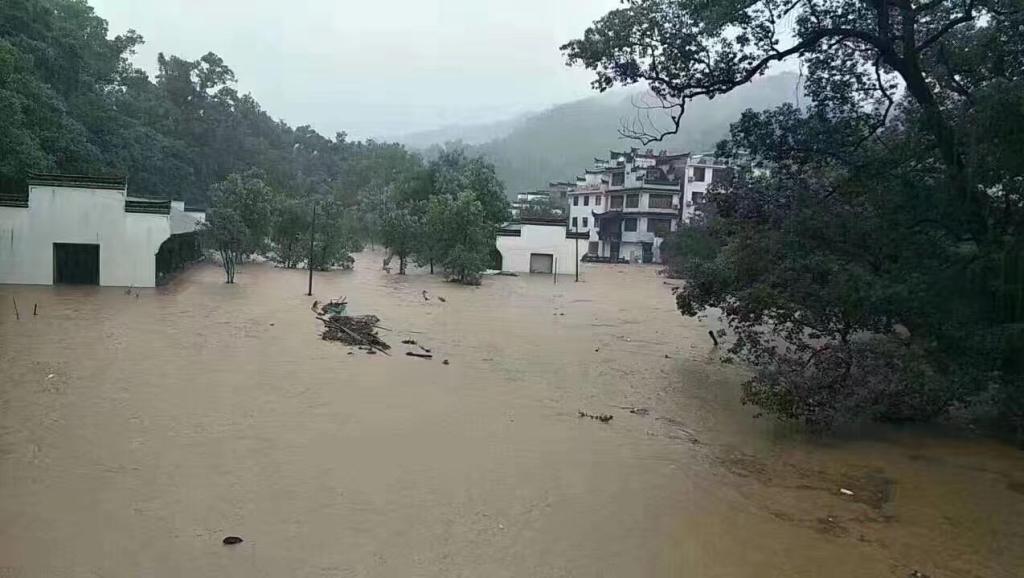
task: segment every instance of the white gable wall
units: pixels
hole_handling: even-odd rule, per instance
[[[114,190],[42,186],[30,186],[29,191],[29,208],[0,207],[0,283],[33,284],[51,284],[53,280],[53,243],[99,244],[100,285],[155,287],[155,256],[162,242],[170,236],[169,215],[129,213],[124,212],[124,191]]]
[[[533,253],[553,255],[556,261],[557,273],[562,274],[574,274],[576,270],[576,243],[579,242],[579,257],[581,258],[587,253],[587,240],[567,239],[565,225],[552,226],[523,224],[520,237],[508,236],[497,236],[497,247],[502,256],[502,270],[528,274],[530,267],[530,255]]]

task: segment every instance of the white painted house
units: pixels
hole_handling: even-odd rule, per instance
[[[128,198],[125,179],[119,178],[34,174],[28,180],[27,194],[5,194],[0,197],[0,283],[26,284],[82,283],[110,286],[154,287],[158,278],[158,261],[164,273],[199,252],[194,234],[201,219],[192,212],[186,212],[182,203],[172,208],[171,201]]]
[[[578,261],[585,255],[587,238],[586,234],[574,234],[567,229],[565,219],[540,219],[509,223],[499,229],[496,245],[501,257],[500,270],[521,273],[542,273],[575,274]]]
[[[704,155],[641,152],[634,149],[627,152],[611,151],[609,160],[595,159],[595,165],[577,178],[575,188],[569,192],[569,230],[588,234],[587,259],[655,263],[661,262],[660,246],[667,233],[678,229],[680,223],[691,219],[695,210],[703,201],[707,186],[719,170],[725,170],[725,166]]]

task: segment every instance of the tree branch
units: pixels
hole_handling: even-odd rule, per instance
[[[891,55],[892,51],[888,41],[866,31],[839,27],[829,27],[811,31],[803,39],[786,50],[773,52],[763,57],[755,63],[743,74],[736,78],[720,82],[710,82],[703,84],[681,85],[662,77],[653,76],[649,80],[668,89],[672,97],[680,99],[679,114],[671,115],[672,128],[655,134],[638,131],[619,130],[623,137],[639,140],[644,145],[659,141],[678,132],[681,119],[684,112],[686,102],[701,96],[715,96],[747,83],[760,74],[771,64],[811,49],[823,40],[833,38],[838,40],[855,39],[875,47],[879,52]]]
[[[954,28],[963,24],[971,22],[974,18],[973,12],[975,5],[975,1],[971,0],[965,9],[965,13],[954,19],[948,22],[944,25],[915,48],[915,51],[920,54],[937,42]]]

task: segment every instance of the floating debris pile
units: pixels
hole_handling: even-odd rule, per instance
[[[340,299],[330,301],[321,305],[315,301],[313,308],[319,320],[325,325],[321,336],[323,340],[337,341],[353,346],[366,346],[386,354],[390,346],[377,335],[377,330],[380,319],[374,315],[345,315],[347,303],[344,297]]]

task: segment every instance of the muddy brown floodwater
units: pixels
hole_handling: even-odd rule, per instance
[[[378,254],[361,255],[355,271],[316,275],[318,299],[348,295],[351,313],[377,313],[394,355],[372,355],[319,339],[303,272],[250,264],[240,269],[237,285],[226,285],[215,265],[197,265],[167,287],[130,294],[118,288],[0,286],[0,577],[347,577],[351,576],[578,577],[859,577],[906,576],[915,570],[934,577],[1011,577],[1024,573],[1024,454],[1000,443],[918,430],[874,430],[822,442],[752,415],[737,402],[742,369],[719,363],[701,322],[678,316],[668,287],[650,267],[587,266],[581,283],[544,276],[492,277],[479,288],[454,286],[419,272],[405,277],[380,273]],[[403,338],[413,338],[434,351],[433,361],[404,356]],[[577,416],[579,411],[615,416],[608,424]],[[245,539],[232,547],[220,543],[229,534]],[[12,296],[17,298],[22,320],[14,320]]]

